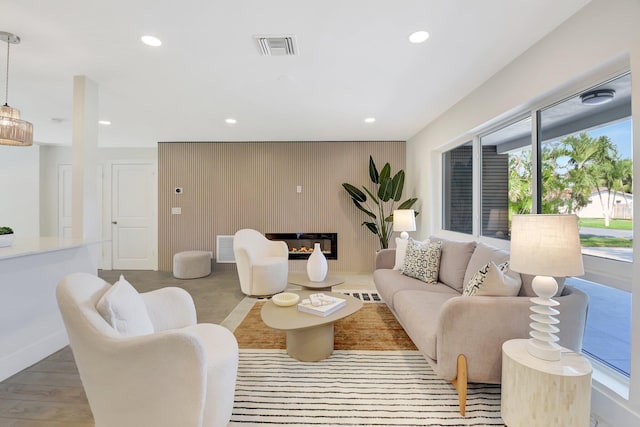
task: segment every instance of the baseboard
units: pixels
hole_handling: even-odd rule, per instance
[[[636,426],[640,425],[640,415],[631,410],[621,399],[623,399],[602,386],[594,382],[592,386],[591,408],[592,416],[596,418],[597,422],[595,425],[598,427],[609,427]]]
[[[26,347],[21,348],[17,351],[4,357],[0,361],[0,381],[3,381],[19,372],[40,361],[69,344],[68,337],[65,330],[60,330],[41,339]]]

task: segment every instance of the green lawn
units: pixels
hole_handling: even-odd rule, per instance
[[[598,228],[603,228],[623,230],[632,230],[633,226],[633,220],[611,219],[609,227],[605,227],[604,219],[596,218],[579,218],[579,226],[583,227]]]
[[[628,248],[632,247],[632,239],[628,239],[609,237],[585,236],[580,236],[581,245],[584,247],[609,247]]]

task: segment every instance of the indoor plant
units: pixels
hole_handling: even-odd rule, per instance
[[[0,247],[4,247],[9,246],[13,243],[14,235],[14,234],[13,230],[9,227],[0,227]]]
[[[409,198],[394,208],[394,204],[401,200],[404,184],[405,174],[403,170],[398,171],[392,178],[390,164],[386,163],[379,173],[372,156],[369,160],[369,176],[372,184],[371,189],[363,185],[364,192],[351,184],[343,183],[342,185],[352,199],[356,207],[367,215],[372,220],[361,223],[377,236],[382,250],[388,248],[389,240],[392,231],[393,215],[393,209],[410,209],[416,202],[418,198]]]

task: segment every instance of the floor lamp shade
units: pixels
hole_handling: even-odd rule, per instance
[[[558,321],[555,317],[560,312],[552,307],[560,305],[552,299],[558,289],[556,277],[580,276],[584,273],[579,235],[578,218],[574,215],[515,215],[512,220],[510,259],[510,268],[517,272],[536,276],[532,284],[536,297],[530,300],[535,304],[530,308],[533,313],[530,317],[533,321],[528,349],[530,354],[545,360],[560,360],[560,347],[557,343]]]
[[[408,237],[408,231],[416,231],[416,226],[415,215],[414,210],[410,209],[402,209],[398,210],[393,210],[393,230],[397,232],[401,232],[401,238],[406,240]]]

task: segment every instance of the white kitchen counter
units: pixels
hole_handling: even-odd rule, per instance
[[[73,239],[43,238],[21,239],[17,236],[12,246],[0,248],[0,381],[5,379],[48,356],[68,344],[68,339],[56,302],[55,289],[59,280],[66,275],[75,272],[85,272],[97,275],[98,258],[100,242],[85,242]]]

